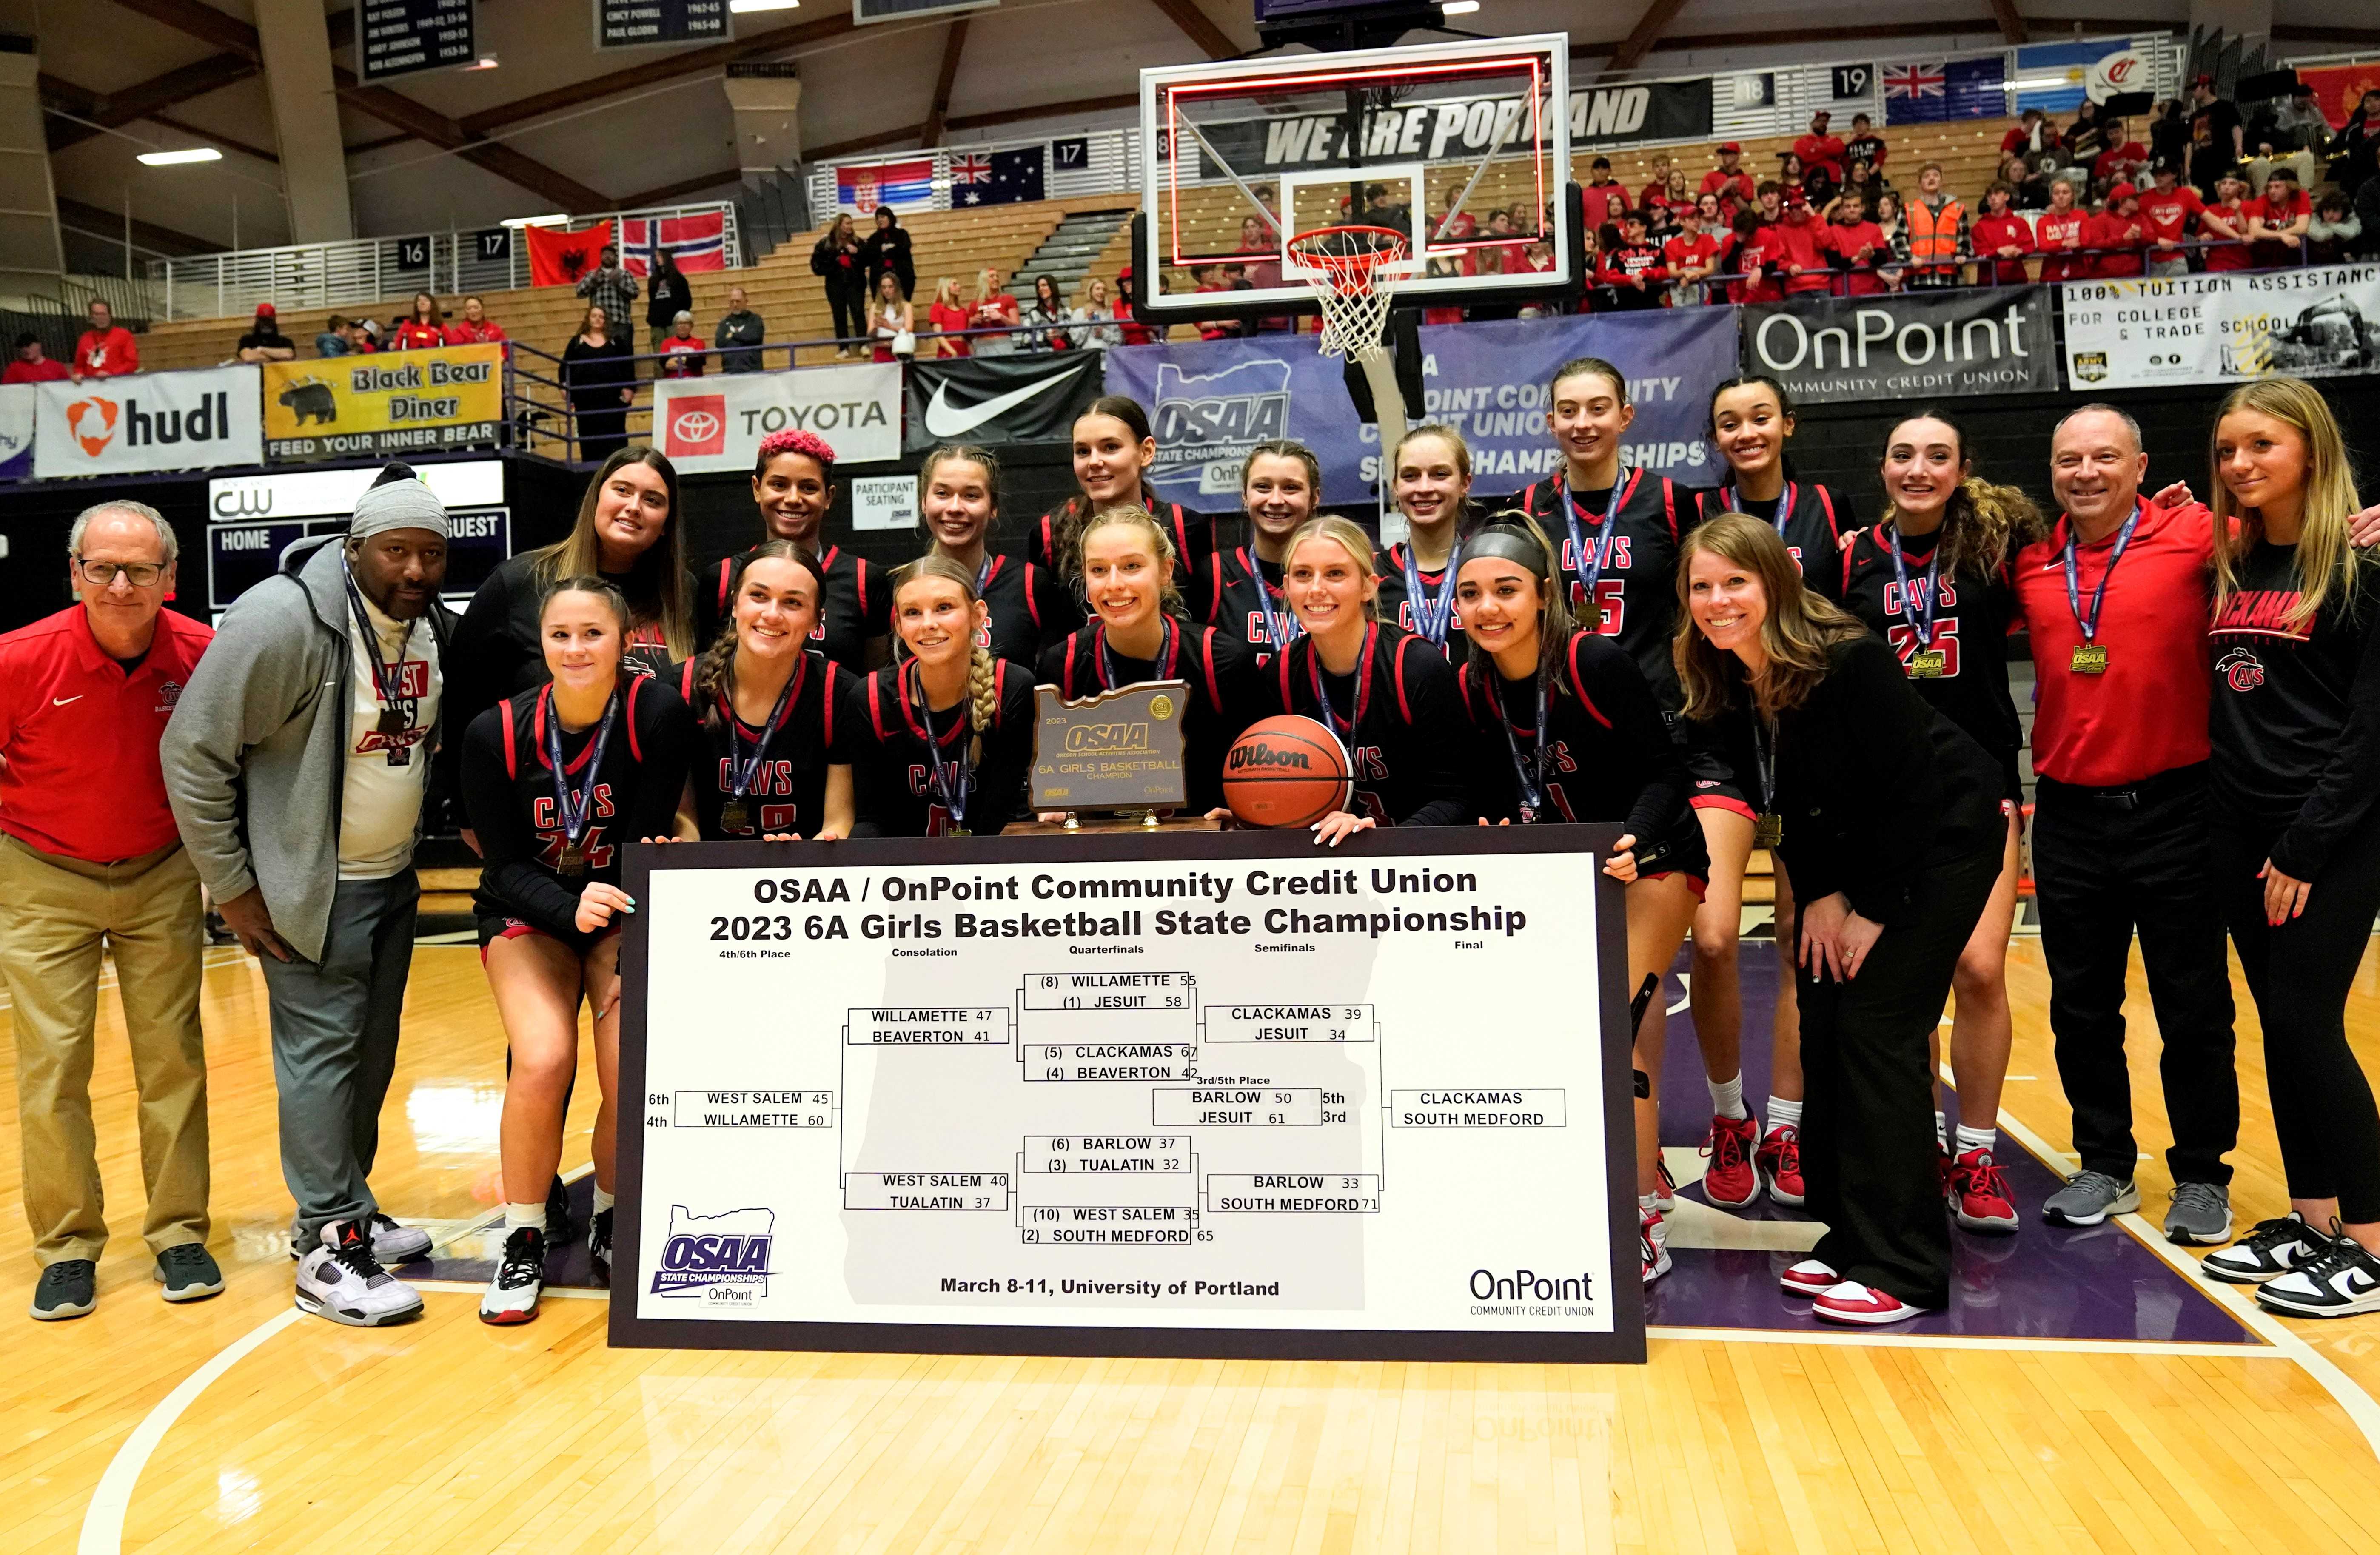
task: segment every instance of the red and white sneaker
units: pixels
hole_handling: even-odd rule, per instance
[[[1663,1216],[1675,1209],[1677,1184],[1665,1160],[1657,1155],[1657,1186],[1655,1192],[1655,1207]]]
[[[1951,1161],[1947,1175],[1946,1197],[1958,1224],[1968,1231],[1994,1234],[2013,1234],[2021,1222],[2002,1169],[1998,1166],[1989,1148],[1978,1148],[1961,1154]]]
[[[1844,1281],[1818,1294],[1813,1304],[1813,1316],[1826,1321],[1856,1326],[1881,1326],[1922,1316],[1926,1309],[1904,1302],[1884,1291],[1852,1281]]]
[[[1779,1286],[1787,1294],[1806,1298],[1815,1298],[1842,1282],[1840,1275],[1829,1266],[1814,1258],[1799,1261],[1779,1273]]]
[[[1783,1206],[1800,1208],[1806,1202],[1801,1160],[1798,1126],[1787,1124],[1770,1127],[1754,1155],[1755,1165],[1771,1199]]]
[[[1671,1270],[1671,1257],[1666,1246],[1665,1225],[1658,1212],[1647,1211],[1642,1214],[1640,1224],[1640,1251],[1643,1284],[1648,1285]]]
[[[1706,1200],[1713,1206],[1731,1209],[1744,1208],[1758,1199],[1761,1190],[1761,1179],[1753,1162],[1753,1154],[1761,1138],[1757,1118],[1747,1117],[1740,1119],[1714,1116],[1701,1153],[1710,1160],[1702,1180]]]

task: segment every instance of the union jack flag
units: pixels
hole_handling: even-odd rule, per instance
[[[951,176],[953,183],[978,183],[990,181],[991,174],[991,164],[989,157],[973,155],[953,158],[951,164]]]
[[[1946,91],[1945,67],[1940,63],[1886,66],[1881,73],[1885,98],[1905,97],[1909,98],[1943,97]]]
[[[1887,66],[1880,71],[1888,125],[1941,121],[1948,116],[1948,67],[1945,62],[1930,62]]]

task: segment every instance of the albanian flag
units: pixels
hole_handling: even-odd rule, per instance
[[[574,285],[599,266],[601,249],[613,242],[613,223],[607,221],[589,227],[575,230],[532,226],[524,229],[528,244],[533,286]]]

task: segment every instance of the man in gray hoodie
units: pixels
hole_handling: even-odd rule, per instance
[[[292,1231],[298,1306],[337,1322],[373,1327],[419,1315],[421,1297],[382,1268],[428,1252],[429,1236],[382,1213],[369,1185],[382,1107],[393,1073],[419,893],[412,860],[441,745],[442,686],[455,617],[437,600],[446,565],[447,517],[440,502],[404,465],[391,465],[358,503],[347,536],[298,542],[284,554],[280,571],[237,600],[167,724],[161,749],[165,785],[184,843],[229,927],[261,964],[269,992],[283,1171],[298,1209]]]

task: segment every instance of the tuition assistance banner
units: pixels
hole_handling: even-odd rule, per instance
[[[841,463],[895,461],[901,455],[902,370],[899,362],[872,363],[657,382],[653,418],[656,443],[683,472],[748,471],[755,466],[759,440],[777,430],[808,430],[825,439]]]
[[[265,453],[275,461],[371,456],[495,443],[503,414],[502,369],[504,346],[494,343],[317,360],[268,363],[262,369]]]
[[[907,449],[918,453],[942,443],[961,440],[982,444],[1062,441],[1070,437],[1073,421],[1105,391],[1100,352],[1074,349],[1022,356],[916,360],[908,374]]]
[[[2380,264],[2364,263],[2264,272],[2206,273],[2177,277],[2066,283],[2063,288],[2067,377],[2077,390],[2239,382],[2269,375],[2333,376],[2380,371]]]
[[[34,449],[35,475],[43,480],[105,474],[213,468],[262,462],[260,370],[251,364],[211,369],[40,384]]]
[[[1637,410],[1622,449],[1623,461],[1692,484],[1717,484],[1717,466],[1706,438],[1707,387],[1735,372],[1734,310],[1708,308],[1422,327],[1426,418],[1462,431],[1473,452],[1475,492],[1482,498],[1519,492],[1557,468],[1560,459],[1545,421],[1549,376],[1562,362],[1580,356],[1604,357],[1625,374]],[[1107,352],[1108,393],[1129,395],[1149,407],[1160,456],[1150,475],[1160,497],[1212,512],[1237,505],[1242,467],[1253,444],[1269,438],[1293,437],[1315,450],[1324,466],[1323,501],[1336,505],[1370,504],[1380,461],[1378,429],[1358,421],[1337,359],[1320,357],[1312,335],[1285,335],[1114,348]]]
[[[2060,385],[2048,287],[2030,285],[1845,298],[1818,298],[1779,304],[1743,306],[1740,310],[1744,371],[1775,377],[1802,404],[2054,391]]]

